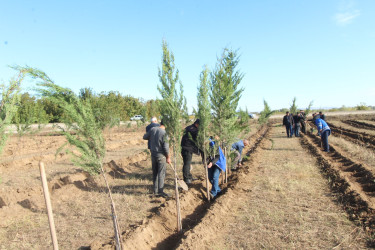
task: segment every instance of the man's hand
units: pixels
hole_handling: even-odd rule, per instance
[[[212,162],[211,162],[206,166],[209,168],[213,167],[212,166]]]
[[[166,162],[169,164],[171,164],[171,160],[169,156],[166,157]]]

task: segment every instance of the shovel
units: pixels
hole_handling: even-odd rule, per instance
[[[177,177],[177,181],[179,185],[183,190],[188,191],[188,187],[187,185],[183,180],[179,179],[180,178],[176,175],[175,176],[176,179]],[[171,170],[175,171],[171,164],[167,164],[173,169]]]

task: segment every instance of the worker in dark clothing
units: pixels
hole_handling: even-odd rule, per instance
[[[188,184],[190,184],[195,180],[190,172],[191,168],[192,154],[194,153],[199,155],[200,151],[196,143],[198,133],[199,123],[199,119],[198,119],[191,125],[186,127],[181,142],[181,152],[183,160],[183,177],[184,181]]]
[[[163,122],[161,122],[159,127],[154,127],[149,130],[143,137],[144,140],[148,140],[150,143],[150,147],[152,163],[153,181],[153,192],[156,196],[160,196],[166,198],[170,196],[164,192],[164,183],[166,171],[166,164],[170,164],[171,160],[169,154],[169,148],[168,139]]]
[[[157,119],[156,117],[152,117],[151,119],[151,123],[147,126],[146,127],[146,133],[150,131],[148,130],[152,130],[150,129],[154,127],[158,127],[161,126],[157,123]],[[150,140],[148,140],[148,149],[150,149]]]
[[[324,114],[320,111],[319,113],[320,119],[324,120],[325,122],[326,120],[326,118]]]
[[[283,118],[283,125],[286,127],[287,137],[292,137],[293,133],[293,130],[294,120],[292,116],[289,112],[286,112],[286,114]]]
[[[300,113],[296,114],[294,117],[293,115],[294,123],[294,131],[295,137],[299,137],[299,134],[301,126],[301,119],[302,121],[301,114]]]
[[[305,134],[306,134],[306,116],[304,110],[300,110],[301,120],[301,132]]]

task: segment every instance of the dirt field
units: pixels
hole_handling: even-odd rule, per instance
[[[250,139],[250,145],[245,148],[247,159],[241,169],[231,174],[226,184],[221,184],[224,194],[211,203],[206,200],[203,168],[197,155],[193,160],[193,174],[198,178],[188,192],[182,192],[180,197],[183,223],[183,233],[176,233],[176,205],[174,199],[156,198],[149,194],[152,182],[151,165],[146,143],[142,139],[144,127],[120,127],[105,132],[107,151],[105,168],[113,191],[121,229],[123,246],[127,249],[212,249],[305,248],[363,249],[374,246],[375,214],[374,149],[371,143],[374,132],[374,114],[336,118],[329,120],[333,132],[330,138],[332,149],[330,153],[321,152],[319,138],[313,133],[304,135],[300,138],[286,138],[285,130],[277,120],[272,125],[260,127],[254,123],[250,125],[251,131],[242,137]],[[110,206],[101,176],[92,177],[70,163],[69,156],[61,153],[55,157],[56,149],[64,143],[64,137],[43,133],[19,138],[15,136],[11,138],[1,157],[0,170],[0,249],[52,249],[46,212],[37,163],[42,159],[46,166],[60,249],[114,249],[112,237],[113,233]],[[174,182],[170,170],[167,170],[166,191],[173,196]],[[183,176],[179,165],[179,176]],[[367,135],[369,142],[364,141]]]

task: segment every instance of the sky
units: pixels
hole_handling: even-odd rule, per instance
[[[159,1],[70,0],[58,1],[0,0],[0,83],[6,84],[17,73],[8,66],[17,65],[35,67],[45,72],[58,85],[69,88],[78,93],[81,88],[90,87],[97,93],[115,91],[145,100],[160,98],[157,88],[160,84],[158,73],[161,63],[163,38],[174,55],[176,68],[178,69],[190,112],[196,105],[197,88],[199,84],[199,75],[206,64],[212,71],[224,48],[237,50],[240,58],[237,70],[245,75],[239,87],[245,88],[238,106],[253,112],[262,111],[264,99],[272,109],[289,108],[295,96],[298,108],[306,108],[312,100],[314,108],[326,108],[346,106],[352,107],[362,103],[375,106],[375,1],[371,0],[308,0],[216,1],[203,0]],[[32,86],[31,82],[26,84],[26,89]]]

